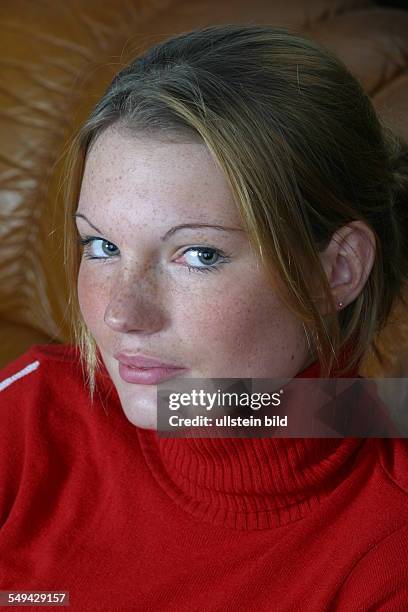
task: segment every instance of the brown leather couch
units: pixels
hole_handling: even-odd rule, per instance
[[[3,0],[0,4],[0,119],[1,131],[0,154],[0,367],[24,352],[32,343],[67,342],[69,337],[65,313],[67,294],[63,271],[63,204],[60,191],[63,180],[61,160],[64,145],[74,129],[84,119],[115,73],[130,57],[172,34],[214,23],[266,23],[293,28],[310,36],[332,49],[344,60],[372,97],[375,106],[396,131],[408,139],[408,87],[408,11],[380,7],[371,0],[217,0],[198,1],[144,0]],[[382,362],[370,351],[363,364],[361,374],[369,376],[408,376],[408,312],[400,304],[380,338]]]

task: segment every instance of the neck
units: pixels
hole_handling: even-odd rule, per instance
[[[282,526],[305,516],[315,508],[343,482],[351,464],[364,439],[348,438],[163,438],[158,436],[156,431],[136,429],[147,464],[160,485],[174,501],[195,517],[209,523],[236,529],[262,529]],[[320,369],[317,362],[313,362],[298,374],[299,378],[319,378]],[[348,373],[347,377],[354,377],[358,374],[354,371]]]

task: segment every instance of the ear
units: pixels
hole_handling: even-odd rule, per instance
[[[371,229],[361,221],[353,221],[335,232],[329,244],[324,251],[320,253],[320,258],[331,288],[332,296],[337,309],[342,309],[355,300],[362,290],[372,269],[375,258],[375,237]],[[332,304],[324,304],[322,308],[322,315],[330,314],[333,308]],[[342,302],[342,306],[338,306],[338,302]]]

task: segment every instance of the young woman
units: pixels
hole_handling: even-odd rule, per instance
[[[405,438],[168,438],[157,435],[157,383],[174,378],[284,378],[356,377],[363,355],[371,348],[408,280],[407,207],[408,148],[377,117],[369,99],[347,68],[325,48],[284,28],[231,24],[187,32],[157,45],[120,71],[74,140],[69,155],[66,218],[66,262],[70,281],[73,342],[65,345],[36,345],[2,371],[0,387],[0,590],[68,592],[72,610],[347,611],[408,609],[408,452]]]

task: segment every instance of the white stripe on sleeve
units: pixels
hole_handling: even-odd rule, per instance
[[[11,376],[0,382],[0,391],[4,390],[7,387],[17,380],[25,376],[39,367],[40,363],[39,361],[34,361],[21,370],[15,374]]]

